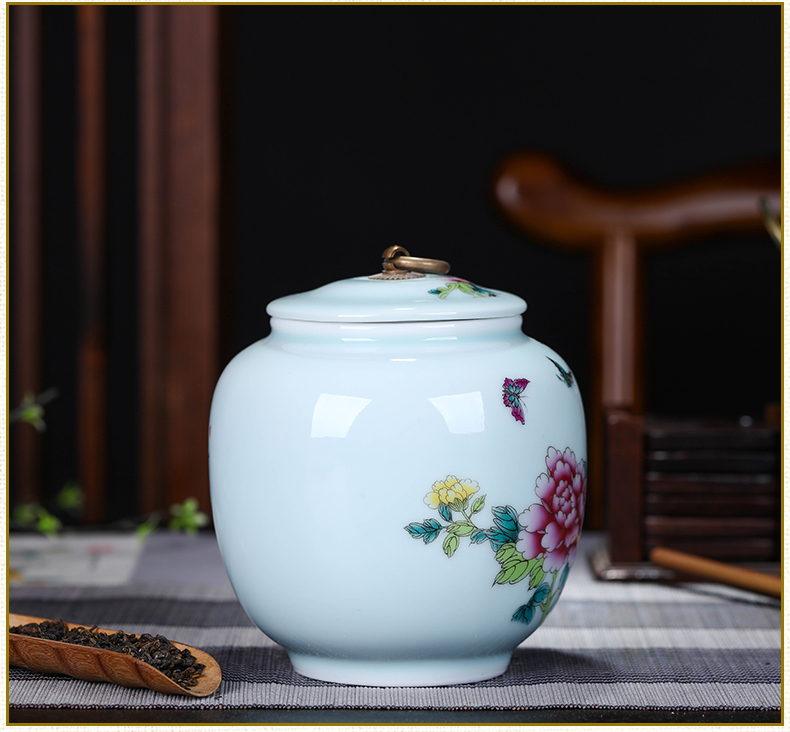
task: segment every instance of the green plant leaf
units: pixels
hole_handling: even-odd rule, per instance
[[[84,503],[85,498],[82,489],[78,483],[71,481],[66,484],[58,493],[55,500],[59,508],[72,511],[80,509]]]
[[[496,552],[495,559],[501,564],[503,564],[513,557],[520,555],[516,549],[515,543],[506,543]]]
[[[534,567],[530,576],[529,585],[530,589],[533,589],[539,585],[543,580],[545,576],[545,572],[542,567],[542,559],[539,566]]]
[[[503,568],[496,576],[494,580],[494,584],[508,584],[512,575],[513,575],[514,568],[512,566],[505,569]]]
[[[534,606],[526,603],[518,608],[512,617],[512,621],[520,622],[525,624],[529,624],[534,616],[535,610]]]
[[[46,427],[44,420],[44,410],[43,405],[55,398],[58,393],[57,389],[51,388],[42,393],[37,397],[30,393],[26,393],[23,398],[22,402],[9,413],[9,422],[25,422],[31,424],[37,431],[41,432],[45,431]]]
[[[188,534],[192,535],[196,534],[199,528],[208,524],[208,516],[204,513],[198,510],[198,501],[193,496],[185,500],[183,504],[175,504],[171,506],[170,511],[172,517],[168,524],[169,528],[174,531],[184,531]]]
[[[545,583],[536,589],[534,594],[530,601],[533,606],[537,606],[544,602],[548,598],[550,594],[550,589],[549,584]]]
[[[530,562],[522,558],[515,561],[509,561],[497,575],[493,584],[514,584],[523,580],[530,570]]]
[[[510,577],[509,583],[514,584],[521,581],[526,577],[530,570],[530,562],[522,560],[522,561],[513,565],[514,574]]]
[[[468,521],[459,521],[447,527],[448,533],[455,536],[468,536],[474,533],[477,529],[474,524]]]
[[[479,512],[484,508],[485,504],[486,495],[481,495],[475,499],[475,500],[472,504],[471,513],[473,515]]]
[[[17,416],[17,421],[27,423],[31,425],[39,432],[44,432],[46,428],[44,420],[43,421],[44,409],[40,405],[32,404],[33,405],[23,406]]]
[[[36,503],[18,504],[13,511],[13,517],[14,521],[22,526],[31,527],[35,524],[41,506]]]
[[[521,556],[517,554],[516,556],[511,557],[502,564],[503,568],[509,568],[514,565],[524,563],[529,564],[528,560],[524,560]]]
[[[39,508],[37,518],[36,529],[41,533],[50,538],[55,538],[58,532],[62,527],[61,521],[56,517],[43,508]]]
[[[159,522],[158,520],[152,517],[136,527],[135,532],[137,537],[143,542],[151,532],[155,529]]]
[[[453,556],[459,545],[460,539],[456,535],[449,534],[445,539],[443,543],[443,548],[444,552],[448,558]]]

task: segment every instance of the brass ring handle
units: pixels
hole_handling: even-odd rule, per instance
[[[405,248],[398,246],[390,246],[383,254],[383,266],[384,272],[410,271],[416,272],[440,274],[445,274],[450,271],[450,266],[448,262],[441,260],[416,257],[412,257]]]

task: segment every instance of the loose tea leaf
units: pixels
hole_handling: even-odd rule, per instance
[[[38,623],[31,623],[10,628],[10,633],[97,648],[123,653],[147,663],[170,678],[184,688],[194,687],[206,665],[197,662],[193,654],[187,649],[180,649],[162,635],[153,636],[147,633],[138,636],[119,631],[110,634],[97,630],[97,625],[90,628],[80,627],[70,628],[60,619]]]

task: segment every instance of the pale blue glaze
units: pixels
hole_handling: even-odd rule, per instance
[[[367,277],[357,277],[331,283],[308,292],[287,296],[271,302],[266,309],[272,317],[322,322],[386,322],[456,320],[503,317],[522,314],[528,306],[523,299],[509,293],[477,286],[449,275],[426,275],[420,278],[401,280],[378,280]],[[443,290],[449,285],[465,284],[477,289],[468,292],[456,289],[442,298]]]
[[[536,501],[536,477],[546,471],[547,448],[571,449],[579,460],[586,459],[584,416],[577,385],[563,382],[552,359],[568,367],[556,353],[520,332],[521,317],[511,311],[510,316],[479,320],[365,323],[311,322],[274,317],[271,336],[248,347],[227,366],[217,385],[211,410],[209,448],[212,507],[219,544],[231,582],[245,611],[264,632],[287,649],[298,672],[331,681],[375,685],[435,685],[479,680],[503,673],[513,649],[543,622],[540,608],[528,624],[511,620],[515,609],[530,601],[529,583],[492,584],[501,567],[488,543],[473,545],[463,536],[454,555],[446,556],[440,539],[429,544],[414,539],[404,527],[440,515],[423,501],[434,483],[451,475],[476,481],[487,504],[474,518],[482,526],[490,526],[493,506],[512,506],[519,513]],[[517,422],[502,401],[503,379],[528,378],[523,396],[525,424]],[[454,291],[446,300],[468,298],[479,309],[494,301]],[[283,299],[269,307],[272,313],[288,312]]]

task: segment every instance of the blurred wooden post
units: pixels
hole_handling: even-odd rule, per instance
[[[218,122],[219,10],[216,6],[139,6],[140,234],[140,498],[142,511],[150,512],[194,495],[205,510],[209,507],[207,463],[207,436],[210,401],[219,366],[219,126]]]
[[[10,312],[10,342],[15,384],[13,392],[9,396],[11,409],[19,404],[26,393],[37,394],[41,391],[41,295],[41,223],[42,203],[41,136],[42,132],[41,29],[41,6],[23,5],[12,8],[13,37],[10,44],[12,105],[10,111],[14,139],[10,201],[11,254],[13,259],[13,269],[10,273],[10,288],[14,303]],[[11,458],[15,502],[22,503],[40,500],[39,490],[41,443],[40,437],[31,425],[18,425],[13,435],[14,449]]]
[[[605,471],[608,483],[629,486],[636,489],[623,491],[618,496],[606,495],[606,511],[608,528],[617,535],[617,541],[610,542],[610,558],[612,562],[639,562],[642,558],[643,537],[641,517],[643,512],[643,492],[642,488],[644,469],[643,417],[624,410],[613,410],[606,413],[607,440],[605,446]]]
[[[106,402],[107,374],[106,355],[105,158],[105,7],[98,5],[81,5],[77,7],[78,91],[77,178],[78,235],[81,279],[81,330],[78,354],[78,412],[77,419],[80,480],[85,496],[84,520],[90,524],[104,519],[106,492]]]

